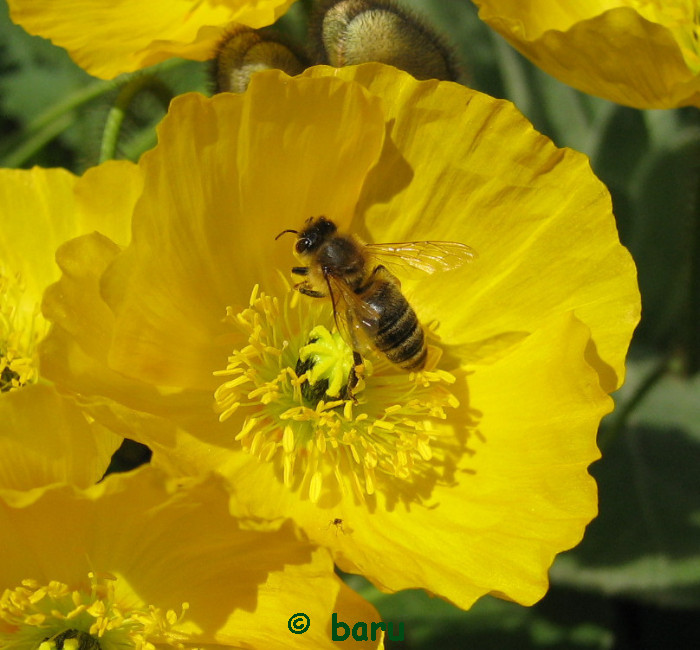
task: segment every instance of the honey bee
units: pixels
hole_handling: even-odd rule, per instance
[[[283,230],[275,239],[286,233],[296,233],[295,254],[306,266],[292,267],[292,273],[306,279],[295,285],[295,289],[307,296],[315,298],[331,298],[335,321],[340,333],[353,350],[356,367],[362,362],[360,351],[364,339],[391,362],[408,371],[417,371],[426,367],[427,349],[424,331],[414,310],[402,293],[399,280],[381,262],[405,265],[430,274],[457,268],[475,257],[473,249],[462,243],[447,241],[425,241],[378,244],[363,244],[355,235],[339,233],[335,223],[323,216],[308,218],[302,230]]]

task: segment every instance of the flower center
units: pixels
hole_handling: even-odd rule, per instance
[[[331,333],[322,324],[313,328],[309,334],[307,345],[299,348],[299,359],[296,365],[295,374],[299,377],[304,376],[305,380],[301,385],[302,395],[308,403],[316,404],[323,399],[327,401],[340,398],[345,399],[349,398],[352,387],[350,382],[354,372],[353,354],[338,332]]]
[[[383,486],[415,479],[417,475],[434,476],[447,464],[452,445],[443,438],[453,436],[448,427],[436,427],[460,402],[449,389],[456,377],[442,370],[425,370],[408,374],[378,354],[355,368],[352,350],[337,332],[331,333],[334,321],[329,301],[301,297],[297,291],[287,290],[282,299],[260,293],[256,285],[247,308],[238,313],[228,307],[227,320],[246,342],[230,354],[227,368],[214,374],[227,378],[214,393],[220,420],[235,422],[236,436],[244,450],[263,461],[276,463],[286,486],[306,494],[315,503],[325,492],[350,490],[361,501]]]
[[[52,581],[47,585],[41,585],[35,580],[23,580],[20,586],[14,589],[6,589],[0,598],[0,624],[0,630],[9,629],[9,633],[0,631],[0,647],[10,650],[120,650],[127,647],[142,650],[155,650],[155,643],[181,647],[184,636],[173,631],[172,627],[181,620],[188,606],[183,604],[180,616],[170,610],[165,613],[155,607],[133,608],[121,608],[115,598],[115,577],[107,574],[97,575],[90,572],[88,589],[72,589],[60,582]]]
[[[46,333],[48,325],[41,315],[38,304],[28,299],[20,276],[3,275],[0,271],[0,392],[7,392],[36,381],[38,377],[36,357],[37,343]]]

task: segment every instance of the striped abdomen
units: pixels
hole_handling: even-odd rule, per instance
[[[372,305],[379,314],[377,321],[368,332],[375,347],[386,355],[389,360],[406,370],[420,370],[426,364],[427,350],[423,330],[414,311],[397,285],[389,281],[379,280],[374,282],[364,293],[363,297],[366,302]]]

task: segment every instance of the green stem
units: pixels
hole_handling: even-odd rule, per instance
[[[167,86],[157,77],[151,74],[142,74],[135,77],[122,87],[113,106],[110,110],[107,118],[103,134],[100,152],[99,161],[101,163],[115,158],[121,128],[129,107],[136,95],[144,91],[152,92],[161,102],[166,112],[172,96]]]
[[[71,125],[74,118],[69,114],[79,107],[110,91],[114,88],[114,82],[108,81],[100,81],[81,89],[47,110],[32,120],[18,137],[10,139],[8,143],[3,148],[1,167],[18,167],[28,160],[39,149]]]
[[[24,138],[20,145],[14,148],[12,152],[3,157],[0,161],[0,167],[7,168],[17,168],[30,159],[47,144],[72,125],[75,120],[75,116],[68,114],[63,114],[39,131],[34,133],[28,138]]]
[[[142,130],[135,136],[124,143],[121,148],[122,155],[127,160],[137,161],[144,152],[154,147],[157,143],[157,136],[154,123],[153,127]]]
[[[143,77],[141,71],[130,75],[125,75],[117,81],[111,80],[102,80],[94,82],[80,89],[42,113],[29,123],[18,136],[9,138],[0,149],[0,167],[18,167],[23,164],[42,147],[59,135],[73,123],[75,118],[71,115],[75,110],[99,97],[112,91],[122,83],[128,84],[133,77]],[[179,59],[170,59],[152,68],[152,74],[164,72],[183,64],[185,60]]]
[[[634,395],[626,402],[620,406],[613,421],[610,426],[601,431],[598,442],[598,446],[602,451],[610,445],[618,436],[625,427],[631,415],[646,396],[652,389],[665,375],[669,369],[670,361],[669,357],[665,357],[655,365],[644,379]]]

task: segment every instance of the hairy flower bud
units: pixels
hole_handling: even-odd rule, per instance
[[[280,34],[271,30],[256,30],[241,25],[229,34],[219,47],[215,62],[214,78],[217,92],[244,92],[248,85],[252,74],[260,70],[279,69],[292,76],[299,74],[309,65],[306,55],[293,46]]]
[[[332,0],[321,3],[311,23],[311,39],[316,45],[319,61],[337,67],[368,62],[379,62],[392,65],[408,72],[418,79],[456,80],[458,76],[450,51],[437,34],[420,20],[392,2],[385,0]]]

